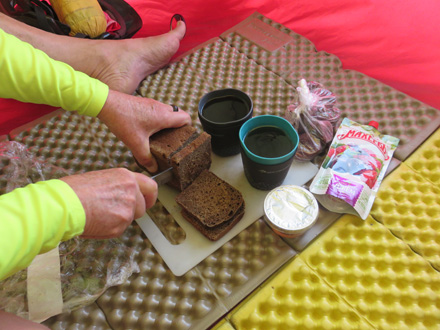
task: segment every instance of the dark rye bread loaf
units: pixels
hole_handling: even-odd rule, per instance
[[[173,179],[167,184],[181,191],[190,185],[198,176],[202,171],[209,168],[211,164],[211,139],[210,135],[204,132],[199,135],[194,127],[188,125],[178,128],[163,129],[150,137],[150,148],[151,152],[156,159],[158,164],[159,172],[173,166]]]
[[[182,208],[182,216],[210,240],[216,240],[220,238],[230,230],[242,217],[244,213],[245,206],[243,198],[239,191],[225,181],[221,179],[212,172],[204,170],[193,183],[176,197],[176,201]]]

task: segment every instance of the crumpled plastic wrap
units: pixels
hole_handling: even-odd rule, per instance
[[[288,106],[285,113],[284,118],[288,120],[298,132],[300,139],[296,154],[295,159],[303,161],[308,161],[312,160],[322,152],[330,143],[341,121],[341,111],[335,106],[336,100],[335,94],[328,90],[321,84],[317,82],[307,82],[303,79],[301,79],[297,88],[298,96],[294,103]]]
[[[61,283],[63,302],[63,313],[84,307],[94,302],[109,287],[122,284],[134,273],[139,271],[139,266],[135,260],[136,251],[128,247],[119,239],[98,240],[75,238],[59,244]],[[16,188],[39,181],[63,177],[70,174],[65,170],[35,158],[20,142],[0,142],[0,194],[9,192]],[[29,318],[27,296],[27,270],[25,269],[0,282],[0,309],[17,315],[24,318]]]
[[[67,170],[39,160],[29,152],[23,144],[13,141],[7,141],[3,142],[0,142],[0,195],[11,191],[17,188],[26,186],[28,184],[46,180],[60,178],[70,174]]]

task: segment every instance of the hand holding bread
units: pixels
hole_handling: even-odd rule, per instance
[[[208,171],[211,164],[211,136],[205,132],[199,133],[191,124],[191,119],[188,114],[172,106],[147,98],[139,98],[110,90],[108,98],[102,110],[98,116],[119,139],[123,141],[132,152],[135,160],[152,174],[173,167],[173,179],[167,184],[182,192],[178,202],[183,209],[182,215],[208,238],[216,241],[229,231],[242,217],[244,213],[244,202],[240,192],[227,183]],[[219,200],[223,204],[220,211],[227,212],[219,215],[212,223],[206,219],[199,211],[209,207],[211,214],[218,205]],[[199,208],[190,208],[183,200],[187,196],[194,196]],[[205,196],[212,195],[207,200],[197,199],[198,194]],[[223,202],[224,198],[233,198],[233,203]]]
[[[173,112],[173,107],[151,99],[138,97],[133,96],[111,90],[105,104],[98,117],[101,121],[105,123],[112,133],[116,135],[132,152],[137,161],[143,166],[147,168],[149,172],[153,173],[157,171],[157,163],[150,151],[150,136],[159,131],[166,128],[179,127],[191,123],[191,119],[188,113],[181,110],[177,112]]]

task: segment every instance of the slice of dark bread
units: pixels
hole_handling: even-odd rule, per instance
[[[209,134],[203,132],[198,136],[185,147],[173,154],[171,158],[171,166],[175,169],[177,169],[177,175],[179,179],[179,190],[182,191],[186,188],[205,170],[209,169],[211,164],[211,138]]]
[[[178,128],[163,129],[150,137],[150,148],[151,152],[156,159],[158,164],[158,171],[162,171],[173,166],[173,179],[167,184],[169,185],[181,191],[182,191],[194,181],[203,170],[210,168],[211,162],[211,139],[210,135],[204,132],[199,135],[194,127],[188,125]]]
[[[232,219],[237,215],[244,202],[242,195],[238,190],[225,181],[221,179],[213,173],[205,169],[193,182],[190,186],[183,191],[176,197],[176,201],[188,215],[197,220],[206,227],[214,227]]]
[[[221,238],[233,228],[242,218],[244,214],[245,204],[243,203],[236,215],[229,220],[222,223],[218,225],[213,227],[209,227],[204,225],[184,210],[181,212],[183,217],[198,230],[206,237],[212,241],[216,241]]]

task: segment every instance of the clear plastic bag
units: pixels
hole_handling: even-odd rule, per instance
[[[307,83],[304,79],[301,79],[297,88],[298,96],[294,104],[288,106],[285,113],[284,118],[288,120],[298,132],[300,139],[297,151],[295,155],[295,159],[303,161],[308,161],[312,160],[324,150],[332,140],[341,120],[341,111],[335,106],[336,98],[335,94],[324,88],[319,82],[311,82]]]
[[[0,195],[11,191],[17,188],[26,186],[28,184],[49,179],[54,179],[69,175],[70,173],[66,170],[46,162],[41,161],[31,154],[24,145],[14,141],[8,141],[4,142],[0,142]]]
[[[136,251],[128,247],[119,239],[96,240],[75,238],[59,244],[60,260],[61,286],[63,299],[63,312],[71,311],[91,304],[109,287],[122,284],[134,273],[139,271],[139,267],[135,259]],[[0,142],[0,195],[9,192],[16,188],[40,181],[57,178],[69,175],[68,171],[38,159],[29,152],[24,145],[14,141]],[[27,295],[27,270],[25,269],[0,282],[0,309],[27,319],[29,318]]]

